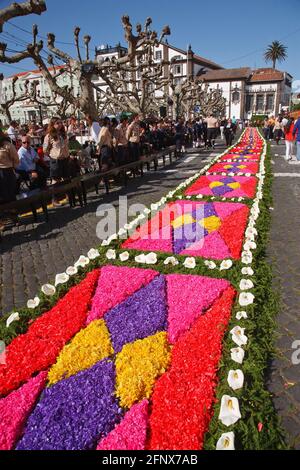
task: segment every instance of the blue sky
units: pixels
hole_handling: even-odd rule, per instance
[[[172,33],[168,40],[176,46],[185,49],[190,43],[195,52],[228,68],[245,66],[260,67],[266,66],[263,57],[265,47],[274,40],[281,40],[288,48],[288,60],[277,67],[290,73],[300,81],[300,0],[252,0],[248,1],[236,0],[205,0],[153,0],[145,2],[141,0],[112,0],[105,2],[101,0],[46,0],[48,11],[41,16],[33,15],[12,20],[13,24],[30,32],[33,22],[39,25],[41,35],[45,36],[47,32],[55,32],[58,41],[71,43],[74,25],[81,26],[83,35],[87,33],[92,35],[92,46],[104,44],[114,45],[120,41],[124,45],[123,32],[120,19],[123,14],[129,14],[134,25],[138,22],[144,23],[147,16],[152,16],[154,28],[159,32],[166,23],[170,25]],[[10,25],[5,25],[6,36],[0,35],[0,41],[8,42],[10,49],[21,50],[20,41],[30,40],[30,35]],[[15,66],[0,66],[0,71],[8,76],[14,73],[33,68],[33,63],[23,61]],[[60,45],[66,50],[73,53],[74,49],[71,45]],[[0,0],[0,8],[12,3],[6,0]]]

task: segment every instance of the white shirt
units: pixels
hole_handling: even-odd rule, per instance
[[[17,138],[17,132],[11,125],[8,129],[7,133],[9,138],[14,142],[16,142]]]
[[[95,121],[90,128],[90,140],[96,142],[94,143],[98,143],[99,139],[100,132],[101,128],[98,122]]]

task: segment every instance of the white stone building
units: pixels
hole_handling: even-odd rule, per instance
[[[292,82],[292,77],[288,73],[268,68],[262,68],[254,70],[246,67],[244,68],[219,70],[206,73],[202,78],[209,84],[211,88],[219,88],[223,90],[223,95],[226,99],[227,103],[227,117],[241,119],[250,119],[254,115],[278,115],[281,111],[286,110],[290,107],[291,102]]]
[[[15,85],[16,91],[16,96],[23,96],[24,94],[26,79],[30,82],[36,81],[40,82],[37,89],[41,98],[41,102],[46,104],[44,105],[40,105],[30,99],[23,101],[14,103],[10,109],[12,120],[16,120],[22,124],[29,121],[35,121],[40,122],[42,118],[44,122],[56,114],[58,107],[55,105],[51,105],[53,102],[52,94],[49,85],[39,70],[35,70],[17,74],[17,75],[6,78],[0,82],[0,104],[9,101],[13,95],[13,81],[14,77],[19,78]],[[78,80],[72,75],[67,72],[58,77],[58,84],[62,86],[67,86],[72,88],[75,96],[77,96],[80,91]],[[0,119],[2,122],[7,124],[8,119],[0,105]],[[53,68],[48,68],[53,75],[54,71]],[[58,98],[56,103],[60,104],[61,98]],[[55,73],[59,70],[59,66],[55,68]]]

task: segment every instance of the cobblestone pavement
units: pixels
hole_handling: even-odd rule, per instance
[[[0,315],[24,306],[29,298],[34,298],[41,286],[48,282],[53,282],[56,274],[63,272],[77,260],[81,254],[86,255],[90,248],[97,246],[100,242],[96,235],[96,226],[100,219],[95,215],[98,206],[105,203],[111,203],[118,207],[119,196],[128,196],[128,204],[141,203],[147,205],[156,202],[164,195],[192,175],[219,153],[224,151],[225,147],[220,142],[215,154],[203,150],[201,154],[192,150],[182,159],[170,166],[163,168],[160,164],[158,172],[146,172],[143,178],[138,177],[130,182],[127,188],[115,190],[108,197],[104,194],[98,196],[92,193],[88,197],[88,206],[84,208],[77,207],[71,210],[67,207],[51,211],[49,224],[44,222],[40,215],[40,222],[35,224],[32,218],[22,219],[22,224],[11,231],[4,234],[3,240],[0,244]]]
[[[274,267],[275,286],[280,288],[282,302],[277,320],[278,338],[276,344],[278,351],[277,356],[271,365],[268,386],[274,397],[274,404],[282,420],[283,426],[287,432],[289,445],[299,450],[300,446],[300,365],[292,365],[292,354],[296,351],[292,349],[294,341],[300,340],[300,165],[289,165],[283,158],[285,147],[283,143],[281,146],[272,145],[273,169],[275,175],[273,188],[274,206],[269,255]]]

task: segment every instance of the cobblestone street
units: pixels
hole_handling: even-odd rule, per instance
[[[163,168],[160,164],[158,171],[145,173],[144,177],[131,180],[127,188],[113,191],[106,197],[102,188],[102,194],[98,196],[92,193],[88,197],[88,206],[83,209],[79,207],[71,210],[67,206],[50,212],[50,218],[49,223],[45,223],[41,214],[39,223],[35,224],[30,216],[27,221],[23,219],[20,226],[4,234],[3,240],[0,244],[0,313],[4,314],[25,305],[28,299],[33,298],[43,284],[54,281],[55,275],[65,271],[68,266],[73,265],[82,254],[86,255],[90,248],[97,246],[102,242],[96,237],[96,227],[99,220],[96,216],[96,209],[102,204],[111,203],[118,207],[119,196],[128,196],[128,204],[142,203],[147,206],[158,201],[159,199],[210,161],[218,153],[210,154],[206,151],[201,154],[191,153],[171,166]],[[223,152],[225,147],[219,145],[217,152]]]
[[[272,146],[274,181],[273,187],[274,205],[273,219],[270,248],[270,258],[274,266],[275,286],[280,288],[282,303],[277,321],[278,325],[278,338],[276,344],[278,350],[277,357],[271,365],[269,388],[274,395],[274,403],[277,410],[282,419],[282,423],[288,434],[288,441],[291,446],[300,449],[300,365],[292,365],[292,355],[295,351],[292,347],[293,342],[300,339],[300,242],[299,238],[300,228],[300,165],[289,165],[283,158],[285,151],[285,145],[278,146]]]

